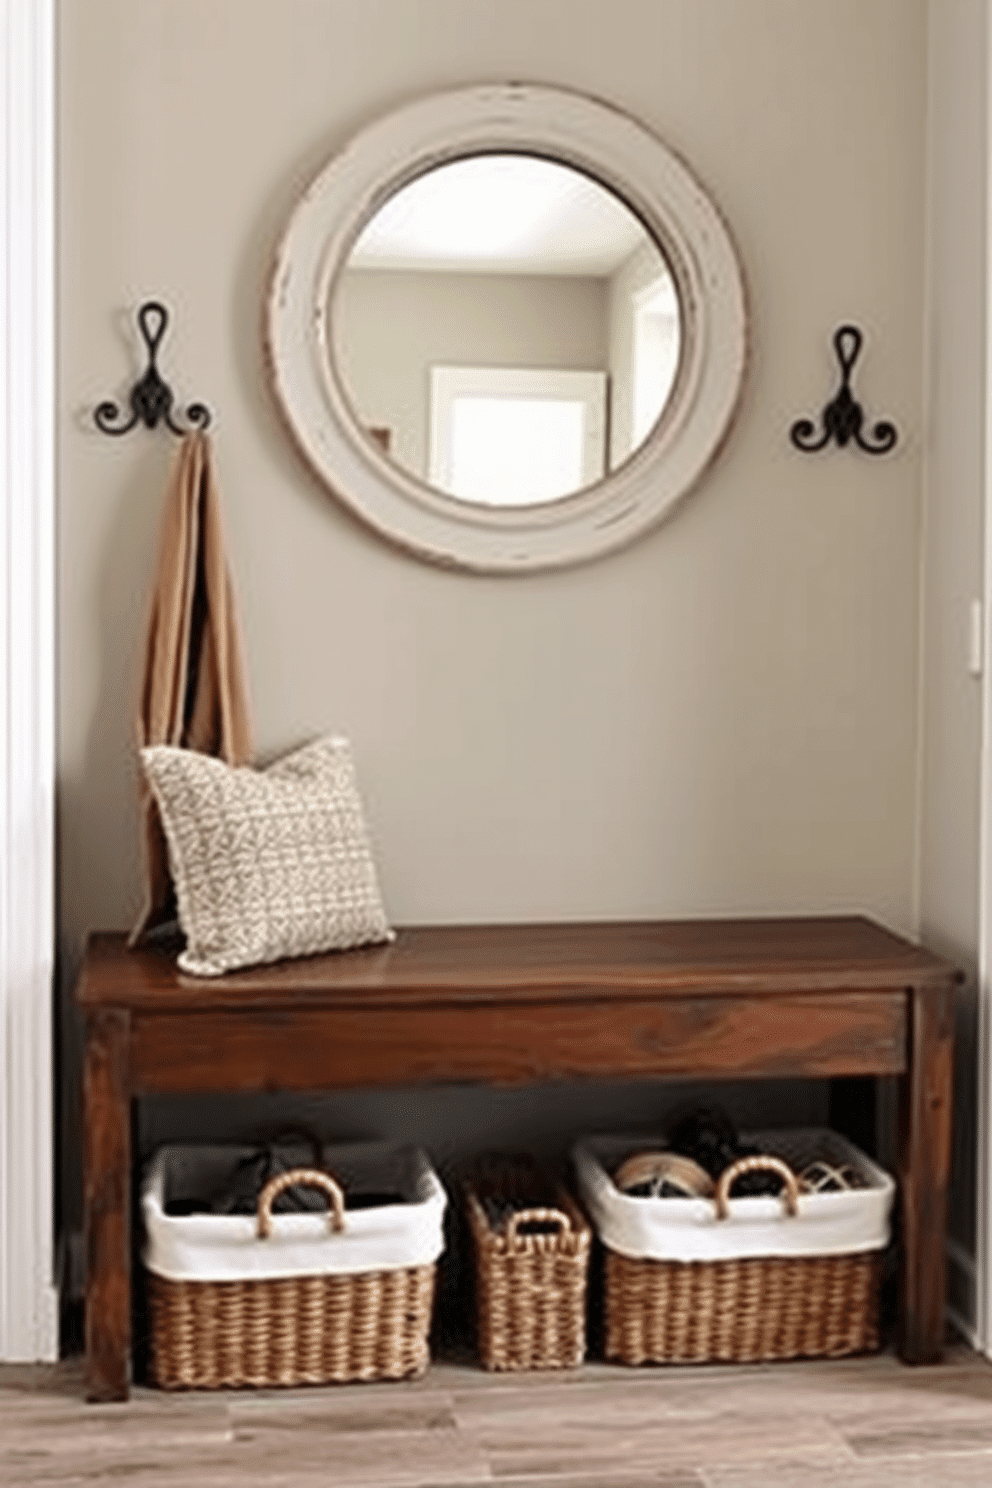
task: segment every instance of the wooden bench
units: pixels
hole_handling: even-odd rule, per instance
[[[944,1232],[950,1149],[954,967],[863,917],[806,919],[620,922],[405,928],[390,945],[284,963],[204,980],[177,971],[174,948],[128,950],[122,934],[96,934],[90,939],[76,989],[85,1022],[84,1126],[87,1259],[86,1328],[88,1395],[91,1400],[127,1399],[131,1369],[132,1122],[137,1098],[163,1093],[311,1091],[453,1082],[508,1084],[576,1078],[821,1078],[891,1075],[899,1077],[898,1142],[902,1240],[899,1351],[908,1363],[934,1362],[942,1356],[945,1285]],[[843,1078],[830,1107],[834,1123],[843,1127]]]

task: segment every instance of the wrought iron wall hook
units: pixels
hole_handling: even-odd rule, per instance
[[[129,395],[130,419],[122,423],[125,415],[118,404],[111,400],[102,401],[94,412],[94,421],[102,432],[117,436],[129,432],[140,421],[153,430],[161,420],[178,436],[196,429],[207,429],[212,415],[203,403],[191,403],[185,410],[186,427],[176,423],[172,416],[174,394],[159,372],[156,361],[157,352],[166,330],[169,318],[167,308],[159,301],[149,300],[140,307],[137,314],[139,329],[148,353],[148,367]]]
[[[818,436],[814,423],[808,419],[799,419],[790,428],[790,438],[796,447],[806,452],[822,450],[832,438],[843,448],[851,439],[863,451],[870,454],[883,454],[892,449],[897,441],[897,430],[890,421],[880,421],[875,424],[868,439],[862,432],[864,417],[862,407],[854,398],[850,389],[851,372],[861,350],[863,339],[861,330],[853,324],[839,326],[832,340],[841,369],[841,385],[834,399],[825,406],[822,415],[822,431]]]

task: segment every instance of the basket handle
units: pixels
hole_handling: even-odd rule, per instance
[[[791,1168],[782,1159],[769,1155],[763,1154],[740,1158],[725,1169],[719,1177],[714,1200],[718,1219],[727,1219],[730,1213],[729,1204],[730,1189],[737,1178],[745,1174],[758,1171],[768,1171],[778,1174],[784,1182],[781,1195],[786,1213],[794,1217],[798,1211],[799,1188],[797,1179]]]
[[[555,1208],[536,1207],[523,1210],[513,1211],[505,1222],[505,1234],[508,1242],[512,1245],[525,1238],[518,1235],[518,1226],[522,1223],[541,1223],[556,1224],[561,1235],[569,1233],[572,1227],[569,1217],[562,1210]]]
[[[344,1227],[344,1199],[342,1189],[330,1175],[316,1169],[299,1167],[276,1175],[268,1181],[260,1192],[257,1203],[258,1238],[269,1238],[272,1225],[272,1206],[277,1197],[287,1188],[298,1185],[322,1189],[329,1198],[328,1218],[332,1232],[341,1232]]]

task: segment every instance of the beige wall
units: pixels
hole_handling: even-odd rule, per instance
[[[925,37],[922,0],[480,0],[89,0],[61,6],[60,645],[60,934],[68,970],[89,927],[127,925],[138,902],[131,715],[144,603],[171,440],[142,432],[117,443],[86,428],[85,411],[126,383],[128,318],[144,296],[161,294],[175,314],[161,359],[181,398],[205,398],[216,411],[216,447],[252,670],[259,750],[266,756],[320,730],[340,729],[353,738],[390,912],[399,921],[864,909],[903,929],[912,927],[921,431],[921,330]],[[749,280],[752,358],[740,417],[713,471],[671,521],[617,557],[561,574],[504,580],[445,573],[410,560],[366,532],[318,486],[287,437],[267,385],[259,332],[267,277],[279,230],[302,186],[352,131],[387,108],[431,88],[517,77],[589,90],[632,112],[693,164],[732,224]],[[857,388],[872,415],[893,417],[903,434],[895,454],[880,461],[844,451],[802,457],[787,442],[792,419],[819,411],[836,384],[829,336],[848,317],[868,332]]]
[[[606,281],[583,276],[349,270],[340,277],[333,306],[335,344],[342,359],[344,379],[362,424],[389,427],[394,434],[391,452],[407,469],[426,478],[429,470],[429,368],[434,364],[604,370],[606,362]]]

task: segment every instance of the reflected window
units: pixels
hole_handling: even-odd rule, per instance
[[[460,499],[492,505],[521,506],[559,499],[590,484],[603,475],[606,414],[606,376],[602,372],[478,367],[433,367],[431,373],[430,484]]]

